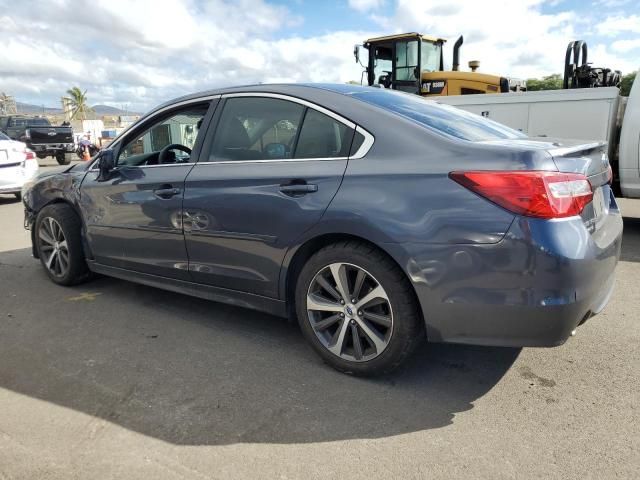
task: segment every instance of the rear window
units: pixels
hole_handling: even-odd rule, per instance
[[[49,126],[50,124],[48,120],[44,118],[34,118],[32,119],[28,119],[26,122],[27,125],[34,126]]]
[[[4,133],[0,132],[0,140],[10,140],[10,138],[6,135]]]
[[[526,138],[522,133],[493,121],[451,106],[439,104],[433,101],[424,99],[417,95],[381,89],[364,89],[359,91],[349,92],[352,96],[362,101],[375,105],[412,120],[438,132],[461,139],[469,141],[483,141],[509,139]]]

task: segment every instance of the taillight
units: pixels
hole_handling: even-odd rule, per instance
[[[34,152],[28,149],[26,149],[24,153],[25,153],[25,160],[35,160],[36,156]]]
[[[608,181],[607,183],[611,185],[613,182],[613,176],[614,178],[613,171],[611,165],[609,165],[608,168],[607,175]]]
[[[579,215],[587,204],[592,201],[593,195],[591,185],[586,177],[581,174],[543,171],[464,171],[462,172],[452,172],[448,175],[458,183],[498,205],[516,214],[526,216],[541,218],[558,218]]]

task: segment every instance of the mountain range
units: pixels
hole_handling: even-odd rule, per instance
[[[40,115],[60,115],[63,113],[61,108],[48,107],[20,102],[16,102],[17,111],[21,114]],[[98,104],[91,107],[97,116],[110,115],[138,115],[135,112],[127,111],[111,106]]]

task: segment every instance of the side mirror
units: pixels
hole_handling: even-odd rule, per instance
[[[105,149],[100,152],[100,156],[98,160],[98,165],[99,173],[96,181],[104,181],[108,180],[110,172],[115,168],[116,164],[114,155],[113,150],[109,149]]]
[[[356,44],[354,47],[354,51],[353,51],[356,63],[360,63],[360,45]]]

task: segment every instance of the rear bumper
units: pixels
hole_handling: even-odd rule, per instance
[[[75,151],[74,144],[28,144],[29,148],[35,152],[41,153],[42,152],[59,152],[72,153]]]
[[[613,290],[615,268],[620,255],[623,225],[620,213],[612,199],[612,208],[597,232],[589,234],[580,217],[551,221],[517,217],[503,239],[494,245],[389,245],[390,249],[405,268],[415,288],[422,310],[430,341],[502,346],[553,346],[563,344],[578,325],[604,308]]]

